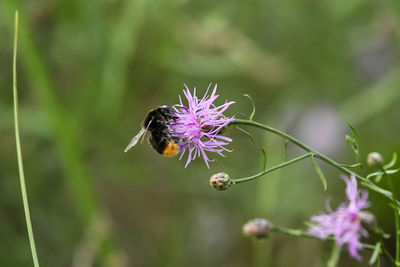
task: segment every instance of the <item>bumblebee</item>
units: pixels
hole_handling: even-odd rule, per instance
[[[151,134],[149,141],[150,145],[159,153],[164,156],[169,157],[175,156],[179,151],[179,144],[182,140],[180,137],[172,135],[169,130],[169,126],[176,118],[168,106],[161,106],[157,108],[150,110],[143,122],[142,128],[136,136],[135,135],[123,152],[126,152],[136,145],[141,137],[145,135],[148,130]]]

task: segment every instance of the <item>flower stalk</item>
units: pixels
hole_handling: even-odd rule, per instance
[[[399,221],[400,211],[397,205],[396,204],[396,196],[397,196],[395,187],[394,186],[392,179],[390,177],[386,177],[387,183],[390,189],[393,193],[393,199],[392,197],[393,206],[395,221],[395,227],[396,231],[395,235],[396,241],[396,257],[395,255],[396,261],[396,266],[400,266],[400,223]],[[386,171],[382,168],[383,173],[386,174]]]
[[[379,241],[382,245],[381,246],[381,253],[386,257],[384,258],[388,259],[393,266],[399,266],[395,260],[383,244],[384,244],[382,239],[382,235],[381,234],[377,234]]]
[[[277,226],[273,226],[270,230],[270,233],[278,233],[286,235],[299,237],[311,239],[315,239],[319,240],[319,238],[309,233],[309,232],[298,229],[295,229]],[[379,241],[377,242],[381,244],[379,254],[381,254],[394,266],[399,266],[395,261],[391,255],[383,245],[382,237],[380,235],[379,237]],[[365,243],[361,243],[362,247],[368,250],[374,251],[376,247],[376,245],[369,244]],[[333,236],[329,236],[324,240],[327,241],[335,241]]]
[[[396,229],[396,254],[394,259],[384,246],[382,240],[382,236],[380,233],[378,242],[380,245],[378,251],[379,254],[383,254],[384,257],[388,259],[393,266],[400,266],[400,208],[400,203],[396,196],[395,189],[391,180],[388,178],[389,187],[390,191],[384,189],[372,182],[369,178],[371,175],[367,176],[358,174],[349,169],[357,166],[361,163],[359,162],[355,165],[346,165],[338,163],[330,158],[306,145],[297,139],[281,131],[267,125],[256,122],[252,120],[236,119],[227,125],[247,125],[268,131],[285,139],[285,155],[287,143],[291,142],[304,150],[308,153],[301,156],[285,162],[263,171],[255,175],[243,178],[232,179],[232,184],[249,181],[255,179],[275,170],[279,169],[292,164],[305,158],[317,158],[336,168],[345,173],[358,179],[361,185],[383,196],[388,199],[393,203],[393,207],[395,211]],[[273,227],[270,232],[275,232],[302,237],[317,239],[318,237],[310,233],[299,230],[279,227]],[[359,243],[360,246],[372,250],[376,250],[378,244],[374,245]],[[329,235],[325,239],[335,241],[335,236]],[[387,172],[383,169],[381,174],[387,174]]]
[[[301,237],[319,240],[319,238],[309,233],[309,232],[298,229],[294,229],[283,227],[277,226],[273,226],[270,231],[270,232],[274,232],[292,236]],[[370,244],[364,243],[362,243],[362,246],[367,249],[372,250],[376,249],[375,248],[375,246]],[[334,241],[334,237],[333,236],[329,236],[324,240],[333,241]]]
[[[312,153],[311,152],[295,158],[291,160],[287,161],[284,162],[271,168],[267,169],[266,170],[249,177],[232,179],[231,182],[232,184],[236,184],[245,182],[256,179],[262,176],[274,171],[290,165],[294,163],[310,157],[314,154]]]
[[[313,154],[313,157],[318,158],[341,171],[350,175],[354,175],[356,178],[360,180],[362,185],[382,195],[391,200],[394,199],[397,207],[400,207],[400,202],[393,197],[393,193],[378,186],[366,178],[354,172],[324,155],[311,148],[303,143],[297,139],[281,131],[267,125],[263,124],[253,121],[242,119],[236,119],[228,124],[230,125],[246,125],[258,128],[265,130],[282,137],[308,152]],[[251,180],[253,179],[241,180],[244,181]]]

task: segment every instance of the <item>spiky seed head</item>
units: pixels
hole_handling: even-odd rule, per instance
[[[210,181],[210,185],[216,189],[222,191],[220,190],[225,190],[231,186],[231,179],[228,174],[225,173],[225,172],[221,172],[211,176]]]
[[[272,224],[267,220],[262,218],[259,218],[248,221],[246,224],[243,225],[243,234],[246,236],[258,238],[258,239],[267,237],[267,236],[269,232],[272,227]]]

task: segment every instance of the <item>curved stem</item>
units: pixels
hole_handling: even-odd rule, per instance
[[[264,171],[249,177],[233,179],[231,180],[232,184],[235,184],[249,181],[255,179],[273,171],[277,170],[284,167],[292,164],[303,159],[310,157],[314,154],[312,153],[308,153],[303,155],[288,161],[282,163],[271,168],[267,169]]]
[[[382,252],[384,256],[388,259],[393,266],[399,266],[388,251],[385,246],[383,242],[382,237],[381,235],[378,235],[379,241],[380,241],[382,246],[381,247]]]
[[[396,241],[396,266],[399,266],[400,264],[400,230],[399,213],[399,209],[396,205],[396,202],[395,197],[397,196],[395,188],[391,178],[386,176],[386,180],[389,186],[389,187],[393,194],[393,198],[392,200],[394,205],[393,206],[394,213],[395,219],[395,227],[396,231],[395,235]],[[386,175],[386,173],[384,169],[381,170],[385,173],[383,174]]]
[[[383,245],[382,246],[382,251],[384,256],[390,261],[393,266],[399,266],[392,257],[391,255]]]
[[[315,152],[315,151],[295,138],[281,131],[269,126],[253,121],[246,120],[242,119],[236,119],[229,124],[229,125],[233,125],[240,124],[247,125],[263,129],[278,135],[288,140],[307,151],[311,152]]]
[[[13,56],[13,85],[14,107],[15,136],[18,165],[21,191],[25,216],[27,229],[33,261],[35,267],[39,267],[39,262],[36,249],[34,237],[31,220],[26,188],[21,149],[19,130],[18,115],[18,106],[17,83],[16,66],[17,52],[18,30],[18,11],[16,11],[15,16],[15,26]]]
[[[390,199],[394,199],[392,192],[379,187],[366,178],[356,173],[345,167],[319,152],[306,145],[297,139],[281,131],[267,125],[252,121],[248,120],[240,119],[236,119],[228,125],[246,125],[259,128],[270,132],[282,137],[308,152],[314,154],[313,156],[318,158],[332,166],[350,175],[353,175],[360,180],[362,185]],[[400,202],[396,199],[394,200],[399,208],[400,206]]]
[[[319,238],[305,231],[297,229],[293,229],[289,228],[275,226],[271,228],[271,232],[275,232],[287,235],[301,237],[312,239],[316,239],[320,240]],[[381,246],[381,251],[378,253],[383,255],[393,266],[398,266],[393,258],[387,250],[383,244],[383,242],[380,236],[379,235]],[[370,250],[375,250],[375,245],[368,244],[366,243],[362,243],[363,248]],[[324,240],[335,241],[334,237],[333,236],[329,236]]]
[[[321,239],[305,231],[297,229],[293,229],[289,228],[275,226],[270,230],[273,232],[275,232],[282,233],[282,234],[294,236],[307,238],[321,240]],[[375,246],[370,244],[362,243],[363,247],[370,250],[374,250],[375,248]],[[325,239],[323,240],[335,241],[334,237],[333,236],[329,236]]]

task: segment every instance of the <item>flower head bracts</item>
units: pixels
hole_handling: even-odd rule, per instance
[[[211,95],[207,96],[211,83],[202,99],[197,98],[195,87],[192,95],[188,87],[185,85],[186,90],[183,91],[188,103],[187,107],[184,105],[180,96],[179,97],[180,103],[173,107],[176,120],[170,124],[170,130],[171,134],[181,137],[183,141],[180,143],[181,159],[187,150],[188,152],[188,158],[185,167],[195,158],[202,156],[208,168],[209,166],[208,162],[214,161],[208,158],[206,152],[215,152],[222,156],[223,151],[231,151],[223,147],[233,140],[219,134],[225,126],[235,119],[234,117],[228,118],[223,115],[223,112],[227,110],[234,101],[228,102],[226,101],[223,105],[217,106],[213,103],[218,97],[216,93],[217,85],[215,85]]]
[[[362,249],[362,245],[359,240],[361,236],[367,236],[367,232],[363,227],[361,223],[361,218],[360,216],[361,210],[369,207],[369,202],[367,201],[368,195],[367,191],[358,190],[355,178],[353,174],[350,179],[347,177],[343,176],[343,178],[346,183],[346,194],[349,201],[348,203],[342,203],[334,212],[328,208],[329,213],[311,217],[311,221],[318,224],[310,228],[309,232],[313,235],[319,238],[324,239],[330,235],[333,235],[338,246],[343,246],[346,242],[348,246],[348,251],[351,257],[361,261],[361,257],[358,252],[358,251]]]

